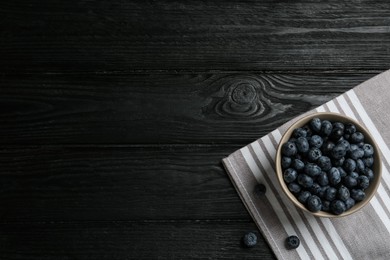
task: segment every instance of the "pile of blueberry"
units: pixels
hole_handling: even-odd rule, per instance
[[[365,142],[365,137],[362,133],[358,131],[355,125],[350,123],[332,122],[328,120],[322,120],[319,118],[313,118],[309,123],[300,128],[294,129],[293,133],[290,139],[282,145],[282,153],[281,164],[283,171],[283,178],[289,189],[304,206],[309,210],[313,212],[323,211],[332,213],[338,215],[346,211],[362,200],[366,197],[365,191],[369,186],[374,177],[373,169],[374,159],[374,149],[372,145]]]

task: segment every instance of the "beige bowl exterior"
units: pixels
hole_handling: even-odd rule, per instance
[[[305,211],[317,217],[343,217],[355,213],[367,204],[375,194],[381,180],[381,175],[382,171],[381,167],[382,163],[378,146],[370,133],[361,124],[354,120],[341,114],[323,112],[325,113],[316,113],[308,115],[300,119],[291,126],[288,129],[282,137],[277,149],[275,164],[276,162],[276,171],[279,182],[284,192],[293,204]],[[322,211],[314,212],[309,211],[303,204],[299,202],[295,196],[290,192],[283,178],[283,172],[281,166],[281,148],[284,143],[288,141],[292,134],[294,129],[304,126],[306,124],[316,117],[322,120],[328,120],[332,122],[352,123],[356,126],[357,130],[364,134],[366,143],[370,143],[374,148],[374,164],[373,166],[374,178],[369,187],[365,190],[366,198],[362,201],[355,204],[352,208],[341,214],[337,215]]]

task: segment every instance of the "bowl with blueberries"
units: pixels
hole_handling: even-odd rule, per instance
[[[372,135],[358,122],[341,114],[324,112],[311,114],[303,117],[294,123],[283,135],[278,147],[276,157],[276,172],[282,189],[289,199],[298,207],[318,217],[340,217],[350,215],[365,206],[375,194],[381,179],[381,161],[379,149]]]

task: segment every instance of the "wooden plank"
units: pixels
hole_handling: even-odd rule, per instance
[[[0,225],[0,258],[7,260],[34,260],[69,259],[105,259],[110,260],[121,259],[276,259],[260,234],[258,237],[258,243],[256,247],[248,249],[244,248],[240,245],[240,239],[247,231],[256,230],[256,226],[251,222],[166,222],[154,223],[102,222],[92,223],[17,223]]]
[[[54,74],[34,75],[3,75],[0,79],[0,122],[0,144],[65,144],[90,143],[113,144],[194,143],[235,143],[244,145],[264,135],[288,120],[325,102],[375,75],[375,73],[350,73],[280,74],[232,72],[230,73],[201,73],[197,74],[183,73],[111,74],[78,74],[60,75]]]
[[[91,221],[122,220],[205,219],[240,219],[249,220],[250,217],[221,165],[221,159],[240,147],[186,146],[164,146],[160,147],[120,146],[76,146],[62,147],[58,146],[46,147],[4,147],[0,148],[0,223],[31,221]]]
[[[176,1],[165,2],[147,1],[63,1],[33,0],[21,7],[21,1],[7,1],[0,4],[1,21],[0,26],[0,72],[37,72],[114,71],[142,70],[146,69],[159,70],[281,70],[304,69],[372,69],[383,70],[389,67],[390,54],[388,47],[390,43],[390,8],[387,0],[374,0],[346,2],[341,1],[330,4],[314,0],[280,1],[213,1],[201,2],[192,0],[185,3]]]

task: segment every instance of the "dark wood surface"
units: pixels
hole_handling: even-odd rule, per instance
[[[388,68],[390,64],[390,5],[387,1],[336,1],[328,2],[303,0],[293,1],[91,1],[27,1],[17,0],[0,2],[0,259],[275,259],[274,255],[260,234],[256,248],[246,249],[240,245],[240,238],[245,232],[257,229],[221,165],[221,159],[297,115],[317,106]]]

